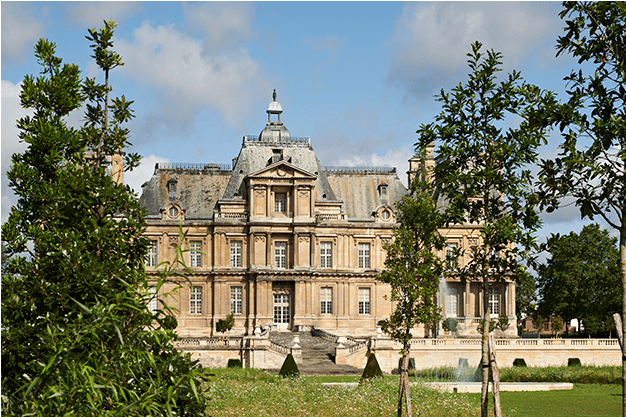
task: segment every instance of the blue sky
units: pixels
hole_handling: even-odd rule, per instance
[[[32,51],[37,38],[45,37],[57,44],[57,54],[66,62],[78,64],[85,76],[102,78],[91,61],[87,29],[102,26],[102,21],[111,18],[119,24],[115,32],[115,47],[126,63],[110,75],[114,93],[134,101],[135,119],[130,123],[132,150],[144,156],[142,168],[125,176],[128,183],[139,192],[141,184],[149,178],[157,161],[227,163],[238,155],[243,134],[259,134],[267,120],[266,112],[274,88],[284,110],[282,120],[293,136],[309,136],[322,165],[395,165],[403,182],[419,124],[430,122],[441,109],[433,97],[442,88],[447,90],[467,78],[466,54],[475,39],[504,54],[504,74],[516,68],[527,81],[564,95],[563,77],[578,64],[569,56],[556,57],[555,42],[565,25],[558,16],[561,6],[556,2],[240,2],[1,2],[2,29],[2,222],[15,199],[5,180],[11,154],[25,148],[18,141],[14,120],[27,113],[19,106],[19,84],[25,75],[39,72]],[[571,205],[544,217],[543,237],[555,232],[579,231],[583,224],[576,208]],[[554,156],[557,136],[541,152],[542,156]],[[69,121],[78,124],[81,116],[77,115]]]

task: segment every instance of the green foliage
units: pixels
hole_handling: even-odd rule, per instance
[[[216,322],[216,331],[222,333],[229,331],[233,328],[234,324],[234,316],[232,313],[225,318],[226,319],[221,319]]]
[[[568,382],[578,384],[621,384],[621,367],[615,366],[582,366],[578,367],[558,366],[539,367],[531,366],[514,366],[510,367],[503,367],[499,368],[501,382]],[[432,375],[437,375],[439,380],[448,380],[452,381],[456,380],[457,370],[453,367],[443,367],[418,370],[414,375],[423,380],[432,380]],[[478,381],[480,381],[480,369],[477,370]]]
[[[382,378],[383,374],[376,357],[374,353],[371,353],[368,358],[367,362],[360,380],[359,384],[378,378]]]
[[[555,337],[557,333],[562,330],[565,324],[564,320],[559,316],[552,316],[550,320],[551,330],[552,330]]]
[[[581,362],[579,358],[568,358],[568,367],[579,367],[581,366]]]
[[[526,271],[525,269],[521,269],[518,273],[516,280],[516,288],[515,292],[516,300],[516,313],[518,322],[522,320],[522,316],[528,316],[533,314],[536,309],[536,305],[535,301],[537,297],[537,284],[534,276]]]
[[[513,362],[513,367],[525,367],[527,366],[525,360],[522,358],[515,358]]]
[[[510,327],[510,323],[508,317],[506,316],[500,315],[496,324],[496,327],[502,331],[505,331]]]
[[[538,267],[538,280],[540,297],[539,310],[544,317],[555,315],[561,316],[567,322],[575,318],[581,319],[585,330],[593,334],[605,330],[606,318],[621,310],[622,296],[619,268],[619,252],[616,246],[616,239],[610,237],[608,231],[601,229],[596,223],[584,226],[579,234],[572,232],[567,235],[552,234],[545,246],[550,256],[545,263]]]
[[[443,320],[442,325],[443,329],[449,332],[455,333],[457,330],[458,322],[453,318],[450,317]]]
[[[104,86],[89,78],[81,82],[79,69],[54,56],[56,45],[42,38],[36,45],[35,54],[41,67],[39,76],[25,76],[20,97],[23,107],[33,109],[35,113],[17,121],[20,137],[29,147],[21,154],[15,154],[7,177],[19,200],[2,228],[3,257],[2,280],[2,390],[3,412],[9,415],[123,415],[127,416],[196,415],[206,408],[203,398],[198,395],[200,367],[172,346],[175,337],[170,309],[165,305],[153,315],[147,308],[145,300],[148,286],[144,265],[148,241],[143,235],[145,224],[142,210],[128,187],[116,184],[107,172],[108,157],[128,146],[128,131],[123,125],[131,119],[130,102],[122,98],[109,101],[108,71],[122,62],[110,48],[114,23],[106,21],[103,30],[90,30],[90,41],[99,66],[106,74]],[[79,129],[67,125],[67,115],[82,106],[86,109],[85,124]],[[179,264],[164,265],[157,289],[174,274]],[[127,163],[132,167],[138,159],[136,155],[127,155]]]
[[[558,199],[567,196],[572,196],[583,217],[601,216],[612,227],[621,231],[622,239],[626,239],[624,212],[626,208],[626,177],[624,170],[626,159],[626,52],[626,6],[620,2],[565,2],[560,17],[566,20],[566,33],[557,40],[558,55],[568,53],[577,58],[579,63],[591,63],[596,67],[586,76],[582,69],[573,71],[566,77],[568,101],[564,103],[554,103],[544,114],[544,121],[559,128],[563,139],[558,157],[553,160],[542,160],[540,176],[544,193],[544,204],[551,212],[559,203]]]
[[[496,328],[497,327],[497,323],[496,320],[492,319],[490,319],[488,320],[489,326],[489,333],[493,332]],[[479,321],[478,328],[478,330],[482,335],[484,327],[484,318],[481,318]]]
[[[459,271],[465,279],[500,279],[511,272],[515,277],[521,272],[516,258],[526,258],[527,250],[535,247],[534,231],[541,225],[536,208],[537,200],[532,188],[530,165],[536,161],[538,147],[545,142],[546,130],[530,122],[550,94],[523,82],[519,72],[514,71],[500,83],[496,82],[496,75],[500,70],[502,55],[492,50],[482,53],[480,42],[474,42],[468,61],[471,72],[465,85],[460,84],[449,93],[442,91],[437,97],[443,108],[433,123],[419,126],[417,149],[422,149],[432,142],[438,144],[437,163],[434,172],[441,198],[446,198],[446,222],[454,224],[485,224],[480,229],[480,244],[472,247],[470,261]],[[518,126],[506,128],[509,118],[519,118]]]
[[[408,370],[415,369],[415,362],[414,358],[409,358],[408,363]],[[400,369],[401,368],[402,358],[401,356],[398,361],[398,369]]]
[[[242,368],[242,363],[240,359],[229,359],[227,365],[228,368]]]
[[[621,367],[615,366],[585,366],[575,367],[561,366],[539,367],[529,366],[531,367],[520,367],[500,368],[501,381],[506,382],[567,382],[577,384],[621,384]]]
[[[391,317],[378,323],[382,330],[396,340],[406,344],[412,339],[411,329],[419,323],[432,324],[440,319],[440,309],[436,303],[439,282],[444,270],[444,261],[438,257],[436,251],[443,249],[445,239],[438,232],[442,224],[442,216],[438,211],[426,185],[413,183],[413,194],[404,197],[397,203],[398,219],[399,224],[394,230],[394,242],[386,246],[387,254],[384,271],[378,275],[377,279],[392,286],[390,300],[397,304]]]
[[[278,374],[284,378],[296,378],[300,376],[299,370],[297,365],[291,353],[287,355],[287,356]]]

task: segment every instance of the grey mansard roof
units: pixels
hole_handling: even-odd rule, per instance
[[[147,209],[147,215],[154,218],[161,216],[161,211],[171,202],[176,202],[184,209],[186,219],[212,219],[218,200],[243,200],[247,198],[245,177],[282,160],[316,176],[315,185],[315,201],[343,201],[343,210],[350,219],[373,219],[372,214],[379,206],[387,204],[392,205],[408,192],[397,176],[395,168],[377,167],[322,167],[316,156],[308,138],[292,137],[280,119],[283,107],[274,99],[268,108],[268,123],[259,136],[244,136],[240,153],[233,161],[233,166],[213,164],[181,164],[161,163],[157,164],[152,178],[142,186],[141,205]],[[272,115],[278,116],[278,121],[272,121]],[[173,188],[167,185],[174,181]]]

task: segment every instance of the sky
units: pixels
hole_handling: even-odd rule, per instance
[[[104,2],[1,2],[2,222],[16,200],[6,178],[12,154],[26,148],[19,140],[15,120],[29,113],[19,103],[20,84],[25,75],[39,72],[32,48],[42,36],[57,44],[56,54],[66,62],[78,64],[84,75],[104,81],[90,56],[88,28],[101,28],[105,19],[118,22],[114,39],[116,51],[122,55],[125,65],[112,71],[110,79],[114,94],[134,101],[135,117],[129,125],[132,145],[128,151],[143,155],[142,167],[125,175],[125,180],[138,194],[153,172],[156,161],[229,163],[239,152],[244,134],[258,135],[267,122],[266,110],[275,88],[283,111],[282,120],[293,136],[308,136],[322,166],[380,165],[396,167],[401,180],[406,184],[407,160],[413,155],[419,124],[431,122],[441,109],[434,96],[467,80],[467,54],[473,41],[480,40],[484,48],[503,52],[503,77],[515,68],[527,82],[552,91],[564,99],[564,78],[578,63],[568,55],[556,57],[556,40],[566,24],[557,16],[562,6],[556,2]],[[553,233],[579,232],[583,223],[577,208],[570,204],[544,217],[540,240]],[[542,158],[556,156],[559,137],[555,134],[540,152]],[[67,121],[78,126],[82,117],[76,113]]]

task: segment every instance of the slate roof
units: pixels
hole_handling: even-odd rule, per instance
[[[352,219],[373,219],[372,214],[381,205],[387,204],[392,205],[408,192],[397,176],[395,168],[363,167],[323,168],[317,158],[308,138],[292,137],[281,121],[275,122],[271,121],[271,114],[282,114],[282,108],[273,94],[273,100],[268,109],[268,123],[259,136],[244,136],[240,153],[233,161],[233,167],[213,164],[157,164],[152,178],[142,186],[141,205],[147,209],[148,217],[160,217],[162,209],[170,202],[176,202],[184,209],[186,219],[212,219],[218,200],[237,200],[242,201],[247,198],[245,177],[283,160],[316,176],[314,201],[343,201],[343,211]],[[175,181],[175,192],[168,188],[169,181]],[[388,191],[383,195],[380,188],[382,183]]]

